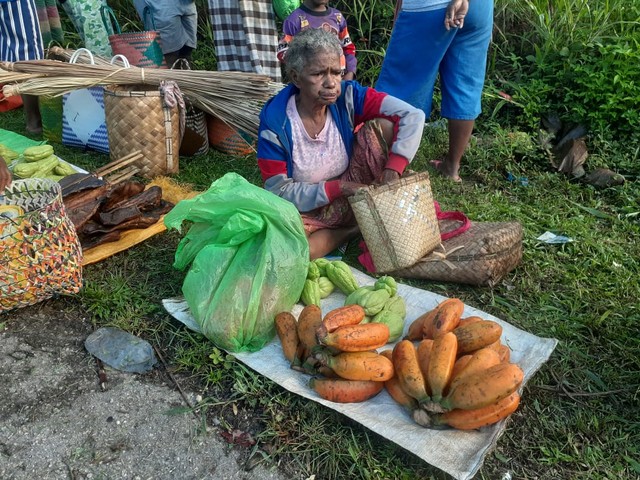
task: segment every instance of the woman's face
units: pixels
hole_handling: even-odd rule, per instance
[[[324,106],[332,104],[336,102],[341,92],[342,73],[339,53],[320,52],[308,62],[306,67],[300,72],[293,72],[292,78],[293,82],[300,90],[300,97],[301,101],[309,105]]]

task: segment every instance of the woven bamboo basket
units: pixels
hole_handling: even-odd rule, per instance
[[[160,175],[179,173],[179,151],[181,138],[179,124],[179,108],[166,105],[163,94],[155,87],[137,85],[135,86],[106,86],[104,94],[105,111],[110,149],[110,156],[112,160],[124,157],[134,151],[139,150],[143,153],[143,158],[134,165],[139,168],[139,175],[150,178]]]
[[[34,304],[58,294],[76,294],[82,286],[82,250],[74,227],[67,215],[62,198],[60,185],[56,182],[45,179],[25,179],[15,181],[4,190],[3,205],[13,207],[20,212],[14,216],[0,216],[0,312]]]
[[[428,173],[420,172],[400,179],[389,184],[378,186],[373,185],[359,190],[348,199],[377,271],[383,273],[410,266],[435,249],[440,243],[440,233]]]
[[[473,222],[470,229],[459,235],[442,242],[441,246],[410,267],[393,272],[393,276],[401,278],[416,278],[437,281],[493,287],[521,262],[523,233],[522,225],[517,222]],[[440,229],[446,231],[451,227],[441,222]]]

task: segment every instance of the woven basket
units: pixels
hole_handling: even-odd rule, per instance
[[[227,154],[237,156],[245,156],[255,152],[255,140],[245,133],[229,126],[223,121],[217,117],[212,115],[207,115],[207,124],[209,145],[213,148]]]
[[[393,276],[405,278],[416,278],[437,281],[468,284],[493,287],[520,263],[522,256],[522,248],[523,230],[521,224],[517,222],[473,222],[470,229],[460,235],[442,242],[442,246],[410,267],[393,272]],[[440,227],[444,231],[450,228],[442,221]]]
[[[0,218],[0,312],[34,304],[58,294],[76,294],[82,286],[82,250],[74,227],[67,215],[62,198],[60,185],[56,182],[45,179],[25,179],[15,181],[5,189],[3,203],[20,207],[25,213],[14,218]]]
[[[179,154],[180,140],[178,107],[170,107],[165,104],[163,95],[156,87],[138,86],[105,86],[104,99],[111,160],[117,160],[139,149],[143,153],[143,157],[135,166],[139,168],[139,175],[150,178],[160,175],[177,173],[179,168]]]
[[[101,13],[103,22],[108,32],[113,25],[116,33],[108,36],[111,48],[114,55],[120,54],[125,56],[133,66],[146,68],[168,68],[162,50],[162,45],[159,31],[155,27],[152,15],[151,19],[153,26],[153,30],[123,33],[115,15],[112,9],[106,5],[101,7]],[[145,7],[144,12],[144,16],[151,15],[149,8]]]
[[[392,271],[412,265],[436,248],[440,243],[440,233],[428,173],[424,172],[404,177],[389,184],[378,186],[373,185],[359,190],[348,199],[376,268],[379,273]]]

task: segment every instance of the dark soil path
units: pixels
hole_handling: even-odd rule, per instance
[[[184,409],[186,402],[167,373],[160,368],[146,375],[122,373],[107,367],[105,388],[101,388],[96,361],[84,348],[84,341],[94,328],[87,319],[55,309],[56,301],[51,301],[0,315],[0,478],[4,480],[95,479],[217,479],[285,479],[274,467],[247,461],[249,452],[232,446],[222,439],[217,428]],[[194,404],[195,393],[182,390],[185,396]],[[176,407],[183,407],[183,413],[175,414]]]

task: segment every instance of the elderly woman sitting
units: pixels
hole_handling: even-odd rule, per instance
[[[295,36],[287,53],[285,66],[291,83],[266,103],[261,113],[257,153],[258,163],[266,189],[294,203],[301,213],[310,248],[311,259],[324,256],[359,232],[347,198],[359,188],[375,183],[385,183],[398,179],[413,158],[419,146],[425,120],[424,112],[398,99],[351,81],[341,81],[341,45],[335,36],[320,29],[308,29]]]

